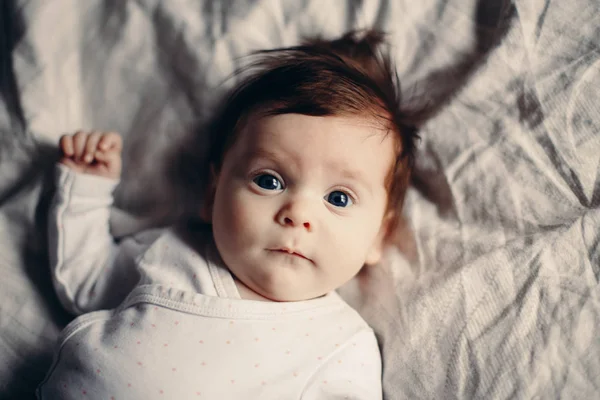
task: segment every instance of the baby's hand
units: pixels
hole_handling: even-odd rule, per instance
[[[121,174],[122,162],[121,156],[122,144],[122,138],[118,133],[110,132],[85,132],[79,131],[73,135],[65,135],[60,138],[59,145],[62,155],[60,162],[76,172],[104,177],[112,179],[119,179]]]

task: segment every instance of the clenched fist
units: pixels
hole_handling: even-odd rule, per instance
[[[119,179],[121,174],[122,162],[121,154],[122,148],[122,138],[118,133],[112,132],[87,132],[79,131],[72,135],[65,135],[60,138],[59,145],[62,155],[60,162],[76,172],[104,177],[112,179]]]

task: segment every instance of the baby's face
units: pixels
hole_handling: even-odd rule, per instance
[[[319,297],[341,286],[356,274],[364,264],[377,262],[381,254],[384,228],[382,222],[386,207],[387,195],[385,180],[394,160],[394,141],[373,123],[359,118],[335,117],[316,117],[297,114],[285,114],[275,116],[250,118],[235,143],[226,155],[217,179],[212,215],[214,239],[222,259],[237,279],[258,294],[275,301],[295,301]]]

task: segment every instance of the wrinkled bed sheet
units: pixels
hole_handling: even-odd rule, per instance
[[[599,177],[600,141],[600,4],[595,0],[546,1],[516,0],[512,3],[493,0],[243,1],[150,0],[144,1],[7,0],[2,3],[2,100],[0,110],[0,398],[29,398],[51,361],[53,340],[70,317],[61,310],[51,290],[47,267],[44,218],[52,188],[50,179],[59,135],[79,129],[117,130],[125,136],[125,175],[117,194],[117,206],[137,215],[168,206],[170,197],[162,170],[165,150],[188,130],[196,117],[205,115],[214,101],[235,80],[224,80],[251,50],[296,44],[305,35],[333,36],[353,28],[375,26],[389,31],[400,77],[407,88],[458,62],[466,54],[488,52],[462,90],[423,128],[414,186],[408,195],[406,215],[414,231],[414,258],[390,252],[388,264],[370,270],[341,291],[376,329],[383,354],[386,399],[421,398],[597,398],[600,394],[600,181]],[[485,48],[483,39],[500,35],[500,25],[509,22],[496,47]]]

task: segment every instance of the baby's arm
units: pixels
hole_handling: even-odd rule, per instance
[[[301,400],[334,399],[369,400],[382,399],[382,374],[381,359],[376,339],[373,332],[364,330],[358,333],[350,340],[339,348],[315,373],[310,379],[301,397]]]
[[[80,132],[61,137],[59,145],[62,155],[57,171],[57,189],[49,216],[49,251],[53,283],[63,306],[73,313],[78,314],[98,309],[112,308],[120,303],[139,279],[133,260],[135,253],[141,251],[132,240],[117,245],[110,233],[109,226],[110,209],[113,201],[112,192],[120,180],[122,138],[117,133],[89,133]]]

